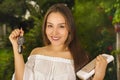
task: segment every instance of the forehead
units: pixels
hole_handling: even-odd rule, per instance
[[[47,22],[62,22],[63,23],[64,22],[65,24],[65,19],[63,15],[59,12],[53,12],[49,14],[47,18]]]

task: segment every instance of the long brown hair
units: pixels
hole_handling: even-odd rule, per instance
[[[50,43],[49,39],[47,37],[45,32],[46,28],[46,24],[48,15],[53,12],[60,12],[64,17],[66,21],[68,26],[69,34],[67,39],[65,43],[68,47],[71,53],[74,60],[75,71],[79,71],[77,70],[79,69],[83,66],[85,65],[88,60],[88,57],[81,47],[77,38],[76,31],[76,29],[72,13],[68,7],[67,8],[66,4],[62,4],[62,3],[60,4],[56,4],[50,7],[47,12],[44,18],[42,29],[43,33],[43,40],[45,45],[49,45]]]

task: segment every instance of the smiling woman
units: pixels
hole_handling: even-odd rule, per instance
[[[43,36],[43,40],[45,44],[46,45],[42,47],[38,47],[34,49],[33,49],[25,65],[22,54],[19,54],[18,51],[18,46],[17,41],[19,36],[24,34],[24,31],[21,29],[16,29],[10,34],[9,38],[12,44],[14,53],[15,65],[15,72],[12,79],[15,80],[76,80],[76,71],[85,65],[88,61],[88,57],[86,53],[82,50],[77,39],[75,25],[74,20],[72,14],[70,10],[66,5],[67,4],[56,4],[52,6],[51,6],[47,12],[44,18],[42,29]],[[99,56],[98,55],[96,62],[96,70],[95,75],[93,78],[93,80],[103,80],[103,79],[105,75],[105,71],[107,64],[107,63],[103,57]],[[101,65],[100,69],[99,66],[99,65]],[[99,74],[103,73],[102,74],[102,75]]]
[[[61,44],[64,45],[64,43],[67,39],[68,34],[68,30],[66,22],[63,16],[58,12],[54,12],[52,13],[48,16],[46,28],[46,34],[51,43],[51,44],[59,46],[58,45],[60,46]]]

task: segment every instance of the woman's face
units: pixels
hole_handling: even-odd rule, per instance
[[[46,34],[52,45],[64,45],[66,40],[68,36],[68,28],[65,20],[66,19],[62,16],[63,15],[58,12],[53,12],[49,14],[47,19],[46,28]]]

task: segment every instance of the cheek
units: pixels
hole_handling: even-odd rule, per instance
[[[48,37],[49,33],[50,35],[49,30],[46,29],[45,33],[47,38],[49,39],[49,35]]]
[[[46,28],[46,35],[48,35],[52,32],[50,30]]]
[[[68,32],[65,32],[64,36],[63,37],[64,44],[67,40],[68,38]]]
[[[63,38],[66,38],[68,37],[68,31],[64,31],[60,33],[65,37]]]

